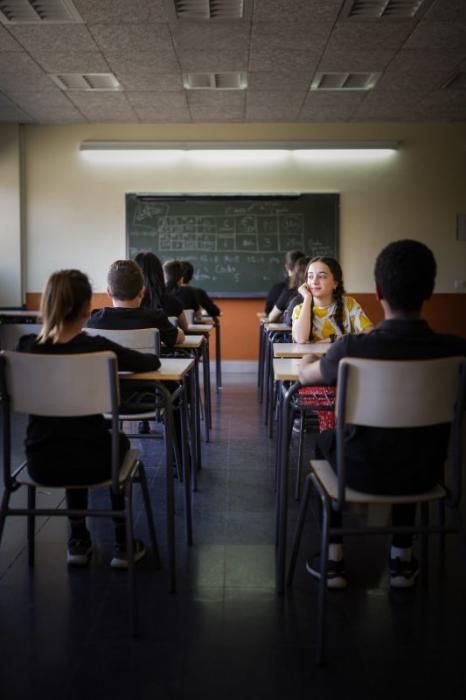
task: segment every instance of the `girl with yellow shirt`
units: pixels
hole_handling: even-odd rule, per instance
[[[335,259],[321,256],[313,258],[309,263],[306,270],[306,282],[299,287],[298,292],[303,296],[303,303],[295,307],[293,314],[292,332],[293,340],[298,343],[315,342],[323,341],[351,333],[366,333],[372,330],[373,325],[357,301],[353,298],[345,294],[341,267]]]

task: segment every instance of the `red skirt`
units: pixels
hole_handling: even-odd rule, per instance
[[[335,428],[335,410],[336,387],[322,386],[306,386],[298,389],[298,407],[303,408],[312,408],[318,417],[320,432]]]

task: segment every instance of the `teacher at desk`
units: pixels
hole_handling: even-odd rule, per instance
[[[421,317],[423,303],[431,297],[434,287],[436,271],[436,262],[430,249],[422,243],[412,240],[401,240],[389,244],[378,256],[375,265],[376,296],[383,309],[385,319],[369,334],[348,334],[331,346],[325,357],[305,356],[300,365],[299,379],[304,384],[336,384],[339,361],[345,357],[353,357],[384,360],[422,360],[466,355],[466,340],[458,336],[435,333]],[[431,489],[442,479],[448,441],[448,426],[437,425],[426,428],[383,429],[349,425],[344,436],[346,459],[346,482],[351,488],[368,493],[413,494]],[[391,587],[408,588],[413,585],[418,572],[417,562],[413,555],[411,534],[397,534],[393,536],[389,562]],[[344,588],[347,584],[344,568],[342,538],[332,537],[329,544],[327,576],[327,587],[332,588]],[[316,458],[327,459],[336,472],[336,441],[335,430],[327,430],[319,435]],[[404,504],[392,507],[392,522],[395,527],[412,527],[415,521],[416,505]],[[318,554],[306,563],[307,572],[320,579]],[[330,527],[341,526],[341,512],[331,511]],[[328,274],[321,277],[321,287],[328,285]],[[312,302],[304,300],[308,309]]]

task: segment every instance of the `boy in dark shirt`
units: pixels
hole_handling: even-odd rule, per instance
[[[198,304],[206,311],[209,316],[215,317],[219,316],[221,312],[219,307],[215,304],[208,294],[204,289],[191,286],[194,270],[192,263],[188,261],[181,261],[182,274],[181,285],[181,291],[187,287],[193,290],[196,296]]]
[[[348,334],[334,343],[323,358],[317,359],[311,355],[303,357],[299,377],[302,384],[336,384],[339,360],[345,357],[396,360],[417,360],[466,355],[466,339],[457,336],[435,333],[421,317],[423,303],[431,297],[435,284],[436,264],[432,252],[422,243],[410,240],[392,242],[378,255],[375,267],[376,295],[383,308],[385,319],[369,334]],[[353,426],[345,433],[347,476],[348,485],[357,490],[372,493],[414,494],[434,487],[442,478],[448,443],[448,426],[440,425],[426,428],[404,429],[384,429]],[[418,572],[417,562],[412,555],[412,535],[394,535],[390,556],[390,582],[392,587],[407,588],[412,586]],[[332,538],[329,547],[329,561],[326,584],[331,588],[342,588],[346,586],[341,538]],[[335,430],[329,430],[321,434],[318,445],[319,452],[336,469],[336,447]],[[409,527],[414,524],[416,507],[410,504],[392,507],[393,526]],[[320,578],[318,558],[307,563],[307,571],[315,577]],[[341,522],[341,514],[331,511],[331,524],[337,528]]]
[[[110,266],[107,278],[107,291],[112,300],[113,307],[107,307],[93,311],[87,323],[87,327],[111,330],[126,330],[146,328],[158,328],[161,342],[169,348],[184,341],[184,332],[171,324],[165,312],[161,309],[141,308],[141,303],[145,293],[143,275],[140,267],[133,260],[118,260]]]

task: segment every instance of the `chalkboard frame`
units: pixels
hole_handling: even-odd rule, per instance
[[[332,255],[337,258],[339,254],[340,195],[335,192],[317,192],[283,193],[278,194],[272,193],[144,193],[132,192],[125,195],[126,243],[126,254],[130,258],[131,242],[131,234],[129,216],[130,205],[135,198],[157,202],[195,200],[203,202],[214,201],[234,202],[236,200],[250,200],[253,204],[262,200],[284,202],[298,199],[315,198],[330,198],[333,202],[333,214],[334,222]],[[227,298],[262,299],[267,297],[268,289],[258,291],[232,291],[208,290],[211,296],[217,298]],[[154,248],[153,252],[163,259],[163,255]],[[189,255],[181,257],[189,260]],[[279,282],[279,274],[275,281]]]

